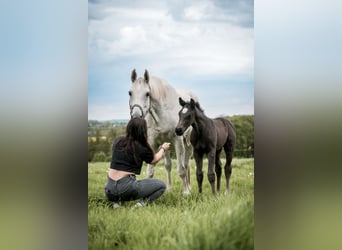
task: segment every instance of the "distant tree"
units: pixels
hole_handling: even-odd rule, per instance
[[[107,135],[107,139],[109,143],[112,143],[115,137],[122,135],[126,134],[125,133],[125,127],[121,127],[123,128],[112,128],[108,130]]]
[[[106,155],[110,154],[111,144],[106,140],[100,140],[98,144],[96,146],[96,152],[101,152],[101,151],[105,153]]]
[[[99,141],[100,143],[101,133],[99,128],[95,128],[95,134],[96,142],[98,145]]]
[[[252,115],[239,115],[228,118],[234,125],[236,129],[237,138],[236,143],[234,155],[238,157],[254,157],[254,116]]]
[[[96,152],[94,156],[92,161],[95,162],[105,162],[107,157],[105,153],[101,151],[100,152]]]
[[[96,125],[100,123],[94,123],[88,122],[89,123],[87,124],[92,126],[88,127],[88,161],[92,161],[94,157],[97,152],[101,152],[105,153],[106,159],[107,160],[111,158],[111,149],[114,138],[120,135],[126,134],[125,133],[125,131],[126,127],[114,128],[101,128]],[[106,139],[101,138],[105,135]],[[93,136],[95,140],[93,140],[92,136]]]
[[[106,128],[110,128],[111,127],[111,123],[108,121],[107,121],[103,123],[103,127]]]
[[[120,126],[100,129],[97,125],[101,124],[97,121],[88,121],[88,131],[91,131],[90,135],[95,136],[96,142],[88,138],[88,161],[92,161],[96,154],[102,152],[105,156],[104,161],[109,161],[111,158],[111,154],[112,144],[115,137],[125,134],[126,124],[124,126]],[[236,145],[234,155],[236,157],[254,157],[254,115],[236,115],[238,116],[228,117],[228,118],[234,125],[236,129],[237,137]],[[173,146],[172,145],[170,151],[172,159],[176,157]],[[164,139],[159,140],[161,141],[156,141],[156,144],[153,146],[157,149]],[[106,140],[101,140],[101,136],[106,136]],[[224,157],[224,151],[221,152],[221,157]]]
[[[108,142],[112,142],[117,135],[117,130],[115,128],[111,128],[108,132],[107,137]]]
[[[90,139],[89,141],[88,139],[88,160],[89,162],[92,161],[93,158],[95,153],[96,153],[96,142],[94,142],[94,141]]]

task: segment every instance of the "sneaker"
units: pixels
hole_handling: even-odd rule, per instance
[[[134,208],[143,207],[147,205],[147,203],[143,201],[141,201],[137,202],[137,203],[134,207]]]
[[[113,209],[115,209],[121,207],[122,203],[121,205],[121,202],[113,202]]]

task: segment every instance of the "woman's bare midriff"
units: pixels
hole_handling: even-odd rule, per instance
[[[135,175],[134,173],[130,172],[123,171],[114,169],[109,169],[108,176],[112,179],[116,181],[120,179],[129,175]]]

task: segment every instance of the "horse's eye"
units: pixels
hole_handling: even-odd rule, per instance
[[[128,93],[130,97],[132,95],[132,91],[130,91]]]
[[[146,94],[146,97],[149,97],[150,95],[150,93],[148,91]]]

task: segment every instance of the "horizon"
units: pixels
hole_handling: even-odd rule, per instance
[[[114,122],[123,121],[128,121],[131,119],[129,118],[116,118],[118,119],[114,118],[113,119],[103,120],[92,119],[88,119],[88,123],[90,121],[105,122],[116,121]],[[229,116],[227,115],[215,117],[209,117],[213,119],[220,117],[227,117],[244,116],[254,116],[254,114],[235,114],[237,115],[233,115]]]

